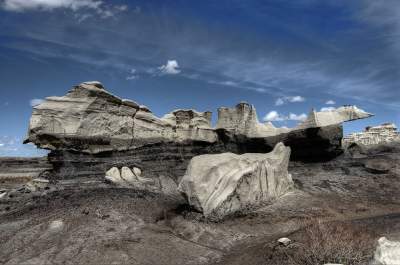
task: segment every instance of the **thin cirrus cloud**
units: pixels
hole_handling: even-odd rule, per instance
[[[289,96],[285,97],[281,97],[276,100],[275,103],[276,106],[280,106],[285,104],[287,103],[304,102],[305,100],[305,98],[301,96]]]
[[[105,4],[104,1],[94,0],[5,0],[0,2],[0,7],[7,11],[17,12],[40,11],[52,11],[58,9],[68,9],[77,12],[81,10],[93,10],[96,14],[102,18],[114,17],[118,13],[126,11],[129,7],[126,5],[115,5]],[[94,15],[86,13],[84,13],[86,14],[75,15],[79,22],[81,22],[86,19]]]
[[[272,121],[303,121],[307,119],[307,115],[304,113],[298,114],[290,113],[287,116],[279,113],[277,111],[273,110],[274,111],[271,111],[264,116],[263,120],[267,122]]]
[[[137,74],[137,70],[133,68],[129,71],[129,74],[126,78],[126,80],[133,80],[138,78],[139,76]]]

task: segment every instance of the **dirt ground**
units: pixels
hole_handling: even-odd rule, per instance
[[[205,220],[200,213],[192,211],[180,194],[167,195],[129,189],[116,188],[100,180],[89,182],[78,179],[68,185],[61,183],[52,183],[46,188],[31,193],[16,184],[13,189],[7,188],[4,197],[0,199],[0,264],[165,264],[289,264],[288,255],[295,256],[299,249],[296,244],[304,244],[307,220],[316,219],[329,223],[363,228],[366,234],[371,235],[371,250],[379,236],[400,240],[400,153],[391,149],[356,157],[344,155],[326,163],[291,163],[289,170],[296,184],[295,189],[271,204],[215,222]],[[285,249],[277,245],[276,240],[284,236],[291,238],[294,245]]]

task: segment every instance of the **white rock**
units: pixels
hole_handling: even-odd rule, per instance
[[[116,167],[112,167],[111,169],[106,172],[105,178],[113,183],[123,185],[126,183],[121,177],[121,175],[119,169]]]
[[[383,265],[396,265],[400,264],[400,242],[391,241],[384,237],[382,237],[378,240],[378,244],[374,257],[376,264]]]
[[[180,182],[178,189],[185,194],[190,205],[202,212],[205,216],[222,217],[228,214],[233,213],[249,206],[258,204],[278,197],[284,194],[294,185],[291,176],[288,172],[288,166],[290,154],[290,149],[279,142],[271,153],[263,154],[248,154],[238,155],[231,153],[227,153],[212,155],[202,155],[194,157],[190,162],[185,175]]]
[[[281,238],[277,240],[278,242],[279,243],[285,246],[288,246],[291,242],[292,241],[288,238],[285,237]]]
[[[8,192],[2,192],[4,193],[0,193],[0,199],[2,199],[6,197],[7,193]]]
[[[125,181],[129,183],[132,183],[138,181],[135,175],[131,170],[129,167],[122,167],[121,172],[121,178]]]
[[[134,166],[132,170],[135,175],[135,176],[140,177],[142,172],[140,168],[135,167]]]
[[[63,229],[64,225],[64,224],[63,220],[59,219],[60,220],[55,220],[50,223],[49,226],[49,230],[53,232],[57,232]]]

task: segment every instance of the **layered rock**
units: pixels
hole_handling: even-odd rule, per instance
[[[49,162],[53,165],[52,175],[58,178],[85,177],[104,177],[104,172],[113,167],[139,167],[145,170],[146,177],[158,177],[162,175],[170,177],[176,181],[185,173],[187,165],[192,157],[203,154],[214,154],[228,152],[240,154],[245,153],[269,153],[277,143],[281,142],[291,147],[292,159],[304,161],[318,161],[331,159],[342,153],[342,121],[369,116],[355,108],[338,110],[339,114],[331,113],[336,118],[324,120],[324,114],[313,113],[309,119],[316,122],[306,122],[292,129],[275,127],[270,123],[263,124],[258,121],[255,107],[247,103],[241,103],[233,108],[219,108],[218,113],[218,120],[216,128],[211,128],[211,112],[201,112],[179,109],[159,118],[152,113],[149,108],[129,100],[121,99],[106,91],[100,82],[86,82],[74,87],[64,97],[49,97],[41,104],[34,107],[30,123],[27,142],[31,142],[42,148],[51,150],[48,156]]]
[[[94,154],[107,151],[121,151],[136,148],[145,144],[160,142],[194,140],[214,142],[216,138],[216,134],[210,128],[209,114],[183,110],[174,112],[161,119],[152,114],[147,107],[139,105],[133,101],[121,99],[106,91],[100,82],[86,82],[72,88],[64,97],[49,97],[41,104],[35,106],[31,117],[27,142],[34,142],[38,147],[53,150],[69,150]],[[186,120],[180,117],[188,113]]]
[[[187,170],[179,185],[178,189],[188,198],[188,203],[208,217],[215,217],[219,218],[258,204],[277,198],[284,194],[294,185],[291,176],[288,172],[288,166],[290,154],[290,149],[279,142],[271,153],[263,154],[248,153],[240,155],[229,153],[195,156],[190,162]]]

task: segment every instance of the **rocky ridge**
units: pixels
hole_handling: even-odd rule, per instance
[[[191,158],[197,155],[231,152],[236,154],[251,153],[266,153],[271,151],[277,143],[282,142],[291,148],[291,160],[308,161],[318,161],[331,159],[342,153],[341,140],[343,135],[341,122],[354,119],[365,118],[372,115],[354,107],[345,107],[339,111],[330,113],[330,119],[316,119],[320,122],[306,122],[292,129],[276,128],[271,123],[263,124],[258,121],[254,106],[242,102],[232,108],[219,108],[218,113],[218,121],[215,129],[211,125],[211,112],[198,112],[194,110],[176,110],[158,119],[147,107],[130,100],[121,99],[106,91],[102,84],[94,81],[74,86],[64,97],[49,97],[41,104],[34,107],[26,141],[51,151],[47,158],[53,167],[51,175],[59,179],[83,176],[102,177],[107,170],[113,167],[137,167],[143,169],[143,174],[148,178],[158,177],[162,174],[177,181],[184,173]],[[308,120],[312,121],[314,116],[327,116],[316,111]]]

